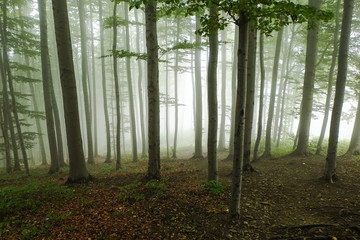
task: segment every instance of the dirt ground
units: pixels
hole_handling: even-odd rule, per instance
[[[302,158],[286,157],[265,160],[252,164],[257,172],[244,174],[241,204],[241,219],[237,221],[229,219],[228,207],[230,200],[231,172],[232,162],[219,161],[219,170],[220,182],[225,188],[217,193],[211,193],[202,182],[207,180],[207,160],[192,159],[180,160],[167,160],[162,162],[162,176],[164,180],[151,185],[144,180],[147,163],[143,161],[138,163],[126,163],[120,172],[112,171],[108,174],[97,173],[94,181],[86,185],[69,186],[77,192],[74,197],[61,203],[41,209],[36,213],[20,212],[25,224],[44,225],[44,217],[50,208],[59,216],[65,216],[47,229],[34,235],[34,239],[360,239],[360,161],[352,158],[339,158],[337,171],[340,181],[330,185],[321,180],[325,161],[324,157],[312,156]],[[0,238],[5,239],[22,239],[21,232],[11,231]],[[59,184],[64,184],[66,175],[49,178]],[[7,228],[19,227],[11,225]]]

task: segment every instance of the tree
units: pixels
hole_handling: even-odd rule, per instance
[[[57,147],[54,121],[53,112],[53,108],[51,98],[51,75],[49,65],[50,60],[49,57],[48,43],[47,34],[47,26],[46,5],[46,1],[42,0],[38,0],[38,5],[40,21],[40,33],[41,55],[42,76],[43,82],[43,93],[45,108],[46,119],[46,123],[48,135],[49,146],[50,150],[51,164],[49,171],[50,174],[54,173],[59,171],[59,166],[58,151]]]
[[[274,61],[273,66],[271,88],[269,106],[269,108],[266,127],[265,150],[262,156],[263,157],[270,157],[271,155],[271,137],[272,127],[274,112],[275,105],[276,87],[278,75],[278,71],[280,56],[280,52],[282,41],[283,33],[284,29],[282,28],[281,28],[277,35],[277,39],[276,44]]]
[[[226,28],[221,32],[221,39],[222,43],[221,52],[221,114],[219,130],[219,136],[218,151],[220,152],[225,151],[225,130],[226,110],[226,72],[227,68],[226,55],[226,43],[227,39]]]
[[[196,111],[195,120],[195,152],[193,158],[198,158],[203,159],[202,146],[202,97],[201,74],[201,50],[200,46],[201,42],[201,37],[198,33],[196,36],[195,43],[197,47],[195,50],[195,87],[196,95],[195,102],[196,108],[195,106]],[[196,30],[200,29],[200,17],[198,13],[196,16]]]
[[[319,24],[317,24],[315,28],[308,30],[307,37],[306,53],[305,68],[304,80],[300,114],[298,143],[296,148],[293,153],[295,155],[309,155],[309,148],[308,144],[312,110],[313,106],[313,97],[315,77],[316,65],[316,60],[318,45]],[[309,5],[318,8],[316,9],[321,9],[322,0],[309,0]]]
[[[330,183],[336,182],[338,178],[336,172],[336,160],[338,140],[340,121],[344,97],[345,88],[347,76],[348,59],[349,45],[349,41],[351,32],[351,28],[352,16],[354,5],[354,0],[344,0],[344,5],[342,22],[340,42],[339,48],[338,65],[338,70],[336,83],[335,96],[331,119],[329,140],[324,175],[324,180]]]
[[[131,72],[130,57],[126,57],[126,62],[127,75],[128,83],[129,104],[130,117],[131,135],[132,140],[132,144],[133,162],[138,162],[137,149],[136,126],[135,121],[135,110],[133,92],[132,81]],[[126,45],[125,49],[126,51],[130,51],[130,40],[129,25],[127,24],[125,28],[126,40]],[[125,21],[129,21],[128,12],[128,4],[126,3],[124,7],[125,14]]]
[[[323,121],[319,138],[317,145],[316,154],[320,156],[322,148],[322,143],[325,135],[326,127],[327,129],[328,120],[330,109],[330,103],[332,94],[333,86],[333,79],[336,62],[338,51],[339,45],[338,47],[339,27],[340,29],[339,20],[339,14],[341,1],[339,0],[338,0],[336,5],[335,20],[335,26],[333,42],[333,49],[331,65],[330,67],[328,79],[328,85],[326,97],[325,108],[324,112],[325,110]]]
[[[117,25],[116,10],[118,2],[114,0],[113,17],[113,44],[112,48],[113,54],[113,64],[114,82],[115,86],[116,106],[116,170],[120,169],[121,167],[121,149],[120,140],[121,136],[120,133],[121,125],[120,104],[120,99],[118,74],[117,57],[115,53],[117,48]]]
[[[82,144],[79,116],[78,103],[74,68],[71,43],[69,23],[67,7],[67,1],[62,1],[52,0],[53,14],[55,27],[55,31],[58,55],[60,74],[61,85],[62,89],[65,120],[69,158],[69,176],[67,183],[85,182],[91,179],[86,167]]]
[[[157,2],[156,0],[149,0],[145,6],[146,33],[146,37],[147,57],[148,55],[147,64],[148,98],[148,119],[149,159],[149,164],[147,176],[150,179],[160,179],[161,176],[160,171],[160,118],[159,114],[160,110],[159,93],[159,81],[158,58],[157,24],[157,14],[156,10]]]
[[[88,65],[87,60],[88,62],[87,47],[87,37],[85,19],[85,13],[84,0],[78,0],[78,5],[80,25],[81,43],[81,66],[82,74],[81,72],[82,80],[82,85],[84,100],[85,107],[86,129],[87,136],[88,154],[88,164],[95,164],[93,153],[92,127],[92,123],[90,109],[90,101],[88,89]]]
[[[14,117],[15,124],[18,136],[20,147],[22,153],[25,170],[28,175],[30,174],[29,169],[27,155],[25,147],[23,135],[19,120],[18,112],[16,104],[15,91],[14,93],[13,78],[12,73],[10,67],[8,52],[7,33],[7,2],[8,1],[4,0],[2,5],[3,19],[2,30],[1,28],[2,33],[2,37],[1,42],[2,40],[3,58],[4,66],[7,79],[3,79],[3,81],[8,81],[11,98],[11,106]],[[15,134],[12,134],[13,139],[13,145],[15,142],[15,147],[16,149]],[[11,114],[7,114],[8,118],[11,124]],[[5,92],[7,88],[4,88]]]
[[[217,136],[218,114],[217,91],[217,69],[218,47],[218,31],[215,27],[210,33],[209,38],[209,48],[210,50],[208,66],[208,113],[209,117],[208,122],[208,141],[207,145],[208,151],[208,182],[213,180],[218,181],[218,165],[216,153],[217,153]],[[217,8],[215,4],[212,4],[210,8],[210,18],[216,19],[217,15]]]
[[[110,164],[111,160],[111,151],[110,130],[109,115],[108,111],[107,94],[106,79],[105,58],[101,57],[101,69],[102,83],[103,93],[104,113],[105,121],[106,141],[106,158],[105,162]],[[99,0],[99,13],[100,33],[100,46],[101,56],[105,56],[104,43],[104,30],[102,6],[102,0]]]

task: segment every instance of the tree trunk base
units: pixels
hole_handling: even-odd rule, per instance
[[[78,184],[82,184],[87,183],[91,181],[95,180],[95,178],[89,174],[87,178],[85,177],[84,177],[77,179],[73,180],[75,179],[71,179],[70,176],[65,183],[65,185]]]
[[[232,161],[234,157],[232,154],[229,154],[226,158],[221,161],[225,162]]]
[[[109,158],[108,158],[103,162],[107,164],[113,163],[111,162],[113,161]]]
[[[256,171],[249,162],[247,165],[246,163],[243,167],[243,172],[247,172],[250,173],[256,172]]]
[[[206,159],[201,155],[195,155],[193,156],[189,159],[196,160],[201,160]]]
[[[54,168],[50,168],[48,172],[48,174],[51,174],[49,175],[56,173],[60,171],[60,169],[59,168],[55,168],[54,170]]]

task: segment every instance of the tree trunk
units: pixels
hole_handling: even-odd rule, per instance
[[[178,120],[179,122],[178,115],[178,109],[179,105],[178,100],[178,76],[179,62],[178,57],[179,59],[179,52],[177,49],[175,52],[175,57],[174,76],[174,85],[175,97],[174,95],[175,101],[175,123],[174,138],[174,142],[172,158],[176,158],[177,147],[178,127]],[[179,43],[180,31],[180,19],[181,18],[177,17],[177,24],[176,39],[176,43]]]
[[[93,19],[93,17],[92,2],[90,0],[90,19],[91,25],[90,23],[91,34],[91,41],[92,69],[92,73],[93,93],[93,119],[94,119],[93,123],[94,129],[94,154],[95,158],[98,157],[98,145],[97,126],[97,91],[96,82],[95,75],[96,77],[95,71],[96,73],[95,59],[95,55],[94,38]]]
[[[235,124],[234,147],[235,151],[234,152],[233,166],[231,194],[230,213],[231,218],[240,219],[240,207],[241,191],[243,170],[244,148],[245,115],[246,75],[247,64],[248,32],[248,21],[245,15],[240,11],[239,18],[239,39],[238,62],[238,84],[237,88],[236,111]]]
[[[316,59],[318,47],[319,23],[317,20],[317,24],[316,28],[308,30],[307,39],[307,44],[305,65],[305,69],[303,91],[302,97],[300,117],[299,126],[299,135],[297,147],[293,153],[295,155],[309,155],[309,145],[308,147],[311,117],[313,102],[314,83],[315,79],[316,63]],[[321,8],[322,0],[309,0],[309,6],[315,7],[319,9]]]
[[[146,150],[145,143],[146,145],[145,128],[145,121],[144,115],[143,96],[143,92],[142,87],[143,83],[142,70],[142,64],[140,60],[137,61],[138,65],[138,93],[139,97],[140,117],[140,127],[141,131],[142,147],[142,151],[141,158],[145,158],[146,156]],[[137,38],[136,45],[137,52],[140,52],[140,32],[139,25],[136,25],[136,34]],[[138,22],[138,12],[139,11],[135,10],[135,21]]]
[[[225,130],[226,110],[226,71],[227,67],[226,56],[226,43],[227,39],[226,32],[226,27],[221,33],[222,46],[221,49],[221,74],[222,72],[221,79],[221,116],[220,121],[219,136],[218,151],[220,152],[225,151]]]
[[[106,77],[105,58],[101,58],[101,70],[103,94],[104,112],[105,121],[106,141],[106,158],[105,163],[110,163],[111,161],[111,150],[110,129],[109,117],[108,108],[107,94]],[[99,0],[99,13],[100,33],[100,46],[101,56],[105,56],[104,41],[104,34],[103,19],[102,4],[102,0]]]
[[[81,57],[82,81],[84,101],[85,108],[86,128],[87,141],[88,151],[88,164],[94,164],[93,148],[92,131],[92,122],[90,110],[89,94],[88,89],[88,65],[87,60],[88,62],[87,49],[87,39],[86,28],[85,17],[84,0],[78,0],[78,5],[80,25],[81,43]]]
[[[257,135],[254,147],[253,160],[256,161],[258,160],[258,151],[260,143],[262,133],[263,117],[263,113],[264,101],[261,100],[264,99],[265,72],[264,61],[264,34],[260,33],[260,47],[259,51],[260,65],[260,86],[259,107],[258,121],[257,130]]]
[[[265,150],[262,156],[263,157],[270,157],[271,155],[271,138],[272,126],[274,111],[275,101],[276,91],[276,87],[278,75],[279,58],[282,41],[282,39],[284,28],[281,28],[279,32],[278,33],[276,45],[274,62],[273,67],[272,79],[270,97],[268,116],[267,120],[266,131],[265,146]]]
[[[255,85],[256,63],[256,51],[257,37],[257,33],[256,29],[252,28],[252,26],[250,23],[249,28],[250,28],[248,36],[249,40],[248,41],[248,60],[246,82],[247,80],[246,89],[246,102],[245,119],[244,142],[244,171],[248,171],[250,172],[254,171],[254,170],[250,163],[251,159],[251,147],[253,119],[254,113],[254,103]]]
[[[208,118],[208,141],[207,145],[208,151],[208,181],[215,180],[213,181],[218,181],[218,174],[217,149],[217,137],[218,113],[217,90],[217,76],[218,42],[218,33],[217,28],[210,33],[209,39],[209,48],[210,50],[208,66]],[[210,8],[210,17],[212,18],[216,17],[217,12],[217,8],[215,4],[212,4]]]
[[[156,10],[157,0],[150,0],[145,6],[146,30],[146,43],[148,59],[147,60],[147,68],[148,90],[148,116],[149,122],[148,126],[149,144],[149,162],[147,178],[151,179],[160,179],[161,176],[160,171],[160,119],[159,112],[160,114],[159,89],[159,80],[158,57],[157,25],[157,15]]]
[[[165,64],[165,117],[166,145],[166,156],[168,160],[170,156],[169,151],[169,55],[167,51],[165,58],[166,63]],[[165,23],[165,43],[167,47],[168,45],[168,18],[166,18]]]
[[[128,83],[129,104],[130,118],[131,136],[132,142],[132,146],[133,162],[137,162],[138,161],[137,150],[137,140],[136,133],[135,114],[134,99],[133,94],[132,79],[131,72],[130,57],[126,57],[126,62],[127,75]],[[130,51],[130,38],[129,27],[127,24],[125,30],[126,35],[125,40],[126,41],[126,45],[125,49],[126,51]],[[126,2],[124,6],[125,16],[125,21],[129,21],[128,12],[128,8],[129,8],[127,3]]]
[[[11,96],[11,103],[16,127],[18,135],[17,135],[19,142],[20,148],[22,153],[25,170],[28,175],[30,174],[29,169],[27,155],[26,151],[22,132],[17,111],[16,104],[15,94],[13,84],[13,79],[10,67],[7,45],[7,2],[8,1],[4,0],[2,8],[3,12],[3,27],[2,32],[3,30],[2,39],[3,55],[4,65],[6,70],[8,83],[9,83],[9,88]],[[3,80],[6,81],[6,79]],[[8,88],[3,88],[6,89]]]
[[[66,1],[52,0],[53,13],[54,17],[56,40],[58,53],[61,84],[62,88],[65,119],[69,157],[69,176],[67,183],[88,181],[91,177],[87,172],[83,150],[80,126],[78,104],[75,75],[73,62],[72,49],[70,34],[68,14]]]
[[[345,155],[359,155],[360,153],[360,93],[359,95],[358,104],[356,114],[354,125],[350,142],[349,147]]]
[[[320,155],[322,151],[322,145],[326,130],[327,127],[330,110],[330,103],[332,94],[333,82],[334,69],[335,69],[338,51],[339,45],[338,47],[339,27],[340,29],[339,20],[339,14],[341,2],[341,0],[338,0],[337,3],[336,7],[335,20],[335,26],[333,43],[333,47],[332,60],[329,72],[328,85],[326,99],[324,110],[324,116],[320,134],[317,146],[316,155]]]
[[[113,65],[114,81],[115,87],[116,109],[116,170],[120,169],[121,167],[121,149],[120,140],[121,136],[120,131],[121,127],[120,100],[120,95],[119,90],[120,92],[119,85],[118,74],[117,57],[115,53],[116,52],[117,44],[117,30],[116,13],[117,3],[115,0],[114,4],[113,13],[113,44],[112,48],[113,52]]]
[[[193,158],[198,158],[202,159],[203,157],[202,146],[202,127],[203,129],[202,122],[202,100],[201,67],[201,36],[197,34],[196,36],[195,43],[197,47],[195,51],[195,82],[196,100],[195,98],[196,104],[196,108],[195,131],[195,152]],[[200,17],[197,13],[196,18],[196,29],[200,29]]]
[[[2,133],[3,138],[4,140],[5,154],[6,168],[6,172],[9,173],[12,171],[11,164],[10,145],[10,141],[8,132],[8,128],[9,122],[8,117],[10,113],[9,109],[8,94],[6,90],[7,90],[7,86],[5,68],[4,69],[3,58],[0,50],[0,71],[2,80],[3,94],[3,101],[1,105],[0,103],[0,122]],[[3,30],[1,20],[0,18],[0,26],[1,38],[2,36]]]
[[[336,167],[336,159],[338,140],[340,121],[344,96],[347,74],[348,59],[349,45],[351,30],[351,26],[352,16],[354,5],[354,0],[344,0],[344,6],[342,24],[340,42],[339,48],[338,65],[338,69],[336,85],[334,104],[332,114],[330,128],[330,132],[327,156],[326,161],[324,176],[327,182],[332,183],[337,180]]]
[[[232,98],[231,119],[230,133],[229,148],[229,154],[227,158],[227,160],[232,160],[234,155],[234,142],[235,122],[236,102],[236,92],[237,80],[238,60],[238,55],[237,57],[238,52],[238,48],[239,38],[238,40],[239,35],[238,30],[239,32],[238,26],[235,26],[234,48],[233,54],[232,73],[232,82],[231,86],[232,90]]]

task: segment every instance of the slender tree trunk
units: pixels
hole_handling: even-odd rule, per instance
[[[264,96],[265,75],[264,58],[264,34],[260,33],[259,53],[260,63],[260,86],[259,107],[258,121],[257,128],[257,136],[255,141],[253,157],[253,160],[256,161],[258,160],[258,154],[261,137],[262,134],[263,116],[264,100],[263,102]]]
[[[3,100],[1,105],[0,103],[0,122],[2,133],[3,138],[4,140],[5,154],[6,168],[6,172],[8,173],[12,172],[11,164],[10,145],[10,141],[8,132],[8,128],[9,122],[8,115],[10,114],[9,110],[9,106],[7,88],[6,75],[2,55],[0,50],[0,71],[2,80],[3,94]],[[0,20],[0,24],[1,38],[3,31],[1,18]]]
[[[97,91],[96,82],[95,75],[96,77],[95,71],[96,73],[95,56],[94,37],[93,17],[93,14],[92,3],[90,0],[90,19],[91,25],[90,23],[91,35],[91,41],[92,69],[92,73],[93,93],[93,114],[94,122],[93,120],[94,126],[94,154],[95,158],[98,157],[98,145],[97,126]]]
[[[335,26],[333,42],[333,47],[332,60],[329,72],[328,85],[326,99],[324,110],[324,116],[320,134],[317,146],[316,155],[320,155],[322,151],[322,145],[327,127],[330,110],[330,103],[332,94],[333,82],[333,78],[339,46],[338,45],[339,30],[340,26],[339,21],[339,14],[341,2],[341,0],[337,0],[336,10],[335,15]]]
[[[337,76],[335,96],[334,103],[331,120],[329,141],[325,169],[324,173],[324,177],[327,182],[332,183],[337,180],[336,167],[336,159],[340,121],[345,90],[347,75],[348,59],[349,45],[351,30],[351,26],[354,4],[354,0],[344,0],[344,8],[343,13],[342,26],[339,49],[338,66],[338,71]]]
[[[92,131],[92,122],[91,118],[89,97],[88,84],[88,65],[87,60],[88,62],[87,49],[87,39],[86,28],[85,17],[84,0],[78,0],[78,6],[80,23],[81,45],[81,57],[82,81],[84,100],[85,109],[86,127],[87,136],[88,156],[88,164],[94,164],[93,148]]]
[[[254,112],[254,103],[255,85],[256,63],[256,53],[257,35],[257,31],[253,28],[251,24],[249,26],[250,29],[248,35],[249,40],[248,41],[248,56],[247,71],[246,82],[247,80],[246,89],[246,103],[245,118],[244,141],[244,171],[253,172],[254,170],[250,163],[251,159],[251,149],[252,131]]]
[[[202,120],[202,100],[201,67],[201,36],[197,34],[196,37],[195,42],[197,47],[195,51],[195,81],[196,97],[195,102],[196,100],[196,104],[195,137],[195,152],[193,158],[198,158],[202,159],[203,157],[202,146],[202,131],[203,127]],[[200,16],[196,14],[196,29],[200,29]]]
[[[209,37],[209,48],[210,50],[208,66],[208,118],[208,141],[207,145],[208,151],[208,181],[218,181],[218,174],[217,149],[217,137],[218,113],[217,90],[217,76],[218,42],[218,33],[217,29],[212,31]],[[210,8],[210,17],[215,17],[217,13],[217,8],[215,4],[212,4]]]
[[[175,52],[175,59],[174,74],[174,78],[175,104],[175,121],[174,140],[174,144],[172,158],[176,158],[177,147],[178,129],[178,120],[179,122],[178,115],[178,109],[179,105],[178,100],[178,80],[179,58],[179,53],[177,49]],[[179,43],[180,31],[180,19],[178,16],[177,20],[176,43]]]
[[[69,157],[69,176],[67,183],[88,181],[91,177],[88,173],[86,167],[82,144],[79,116],[77,93],[72,51],[70,33],[67,5],[66,1],[52,0],[53,13],[54,17],[56,40],[58,53],[61,84],[62,88],[65,119]]]
[[[281,102],[280,119],[279,130],[278,128],[277,138],[276,147],[278,148],[280,147],[280,143],[281,137],[284,121],[284,114],[285,105],[286,91],[288,80],[288,76],[286,76],[286,78],[284,82],[283,89],[281,90],[283,90]]]
[[[226,32],[226,27],[221,33],[221,40],[223,41],[221,49],[221,74],[222,72],[221,79],[222,79],[221,84],[221,116],[220,121],[219,136],[218,151],[220,152],[225,151],[225,130],[226,110],[226,64],[227,66],[226,57],[226,43],[227,39]]]
[[[169,151],[169,55],[167,52],[165,58],[166,59],[165,68],[165,117],[166,145],[166,154],[168,160],[170,156]],[[168,19],[166,19],[165,22],[165,43],[167,47],[168,45]]]
[[[234,48],[233,56],[232,71],[232,85],[231,83],[232,91],[232,98],[231,119],[230,133],[229,148],[229,154],[227,158],[227,160],[233,160],[234,154],[234,136],[235,128],[236,98],[236,94],[237,78],[238,62],[238,58],[237,53],[238,55],[239,31],[238,26],[235,26]]]
[[[113,62],[114,82],[115,86],[116,106],[116,170],[120,169],[121,167],[121,149],[120,140],[121,136],[120,131],[121,127],[120,100],[120,95],[119,90],[120,92],[119,85],[118,74],[117,57],[115,53],[116,53],[117,45],[117,31],[116,12],[117,4],[115,0],[114,4],[113,13],[113,44],[112,48],[113,52]]]
[[[104,112],[105,121],[106,141],[106,158],[105,163],[110,163],[111,161],[111,150],[110,129],[109,117],[108,108],[107,94],[106,77],[105,58],[101,58],[101,70],[103,94]],[[100,32],[100,46],[101,56],[105,56],[104,39],[103,15],[102,8],[102,0],[99,0],[99,12]]]
[[[270,157],[271,155],[271,138],[272,126],[274,111],[275,104],[276,88],[278,73],[279,59],[283,33],[284,29],[282,27],[278,33],[276,45],[274,63],[273,67],[272,80],[270,98],[269,108],[266,129],[265,150],[262,156],[263,157]]]
[[[159,81],[158,58],[157,24],[156,9],[157,4],[156,0],[149,0],[145,7],[146,29],[146,43],[148,59],[147,62],[148,96],[148,113],[149,123],[148,127],[149,143],[149,164],[147,177],[150,179],[160,179],[161,175],[160,174],[160,118],[159,114],[160,110],[159,95]]]
[[[317,47],[318,43],[319,27],[319,21],[317,25],[315,29],[309,29],[307,36],[307,45],[305,65],[305,69],[303,91],[301,106],[300,118],[299,125],[299,134],[298,143],[296,148],[293,153],[295,155],[309,155],[309,145],[308,147],[311,117],[313,102],[313,97],[315,77],[316,65]],[[309,6],[315,7],[319,9],[321,8],[322,0],[309,0]]]
[[[138,93],[139,97],[140,117],[140,127],[141,131],[142,147],[142,151],[141,158],[145,158],[146,156],[146,148],[145,143],[146,145],[145,128],[144,108],[143,103],[143,92],[142,87],[143,83],[142,68],[142,64],[140,60],[137,61],[138,65]],[[137,52],[140,52],[140,32],[139,25],[136,25],[136,34],[137,38],[136,45]],[[139,11],[135,10],[135,21],[138,22],[138,12]]]
[[[246,80],[247,59],[248,39],[248,21],[245,15],[240,11],[239,28],[239,39],[238,62],[238,83],[237,90],[236,111],[235,124],[234,147],[235,151],[234,152],[233,166],[232,183],[231,193],[230,214],[231,218],[240,219],[240,207],[241,191],[243,170],[244,150],[244,140],[245,122]]]
[[[130,118],[131,136],[132,142],[132,146],[133,162],[137,162],[138,161],[137,150],[137,140],[136,133],[135,114],[134,99],[133,94],[132,79],[131,72],[130,57],[126,57],[126,62],[127,75],[128,83],[129,104]],[[125,36],[126,45],[125,50],[130,51],[130,38],[129,27],[127,24],[125,30],[126,38]],[[125,21],[129,21],[128,12],[128,8],[129,8],[127,3],[126,2],[124,7],[125,13]]]
[[[4,0],[2,8],[3,12],[2,44],[3,50],[3,60],[7,75],[7,79],[9,84],[9,88],[11,96],[11,100],[12,110],[18,135],[17,135],[19,142],[20,148],[22,153],[25,170],[28,175],[30,174],[29,169],[27,155],[26,151],[22,132],[17,111],[16,104],[15,94],[13,84],[13,79],[10,67],[9,59],[8,55],[7,42],[7,2],[8,1]],[[6,79],[3,80],[6,81]],[[3,88],[6,89],[8,88]]]

